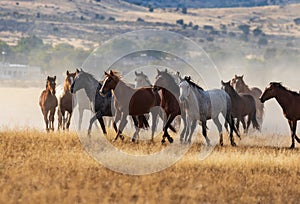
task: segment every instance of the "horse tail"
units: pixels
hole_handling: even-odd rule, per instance
[[[260,131],[260,127],[258,122],[256,118],[256,109],[254,109],[254,112],[251,119],[252,123],[254,128]]]
[[[138,124],[137,126],[137,121],[134,121],[135,125],[136,126],[140,128],[144,128],[145,129],[149,128],[149,124],[145,116],[146,115],[139,115],[138,118]]]

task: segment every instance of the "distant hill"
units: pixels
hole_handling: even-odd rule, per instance
[[[284,5],[294,3],[300,3],[300,0],[124,0],[126,1],[140,6],[158,8],[218,8],[239,7],[253,7],[257,6],[278,5]]]

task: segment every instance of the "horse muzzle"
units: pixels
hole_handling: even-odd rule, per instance
[[[264,101],[266,100],[261,97],[259,97],[260,102],[262,103],[266,102]]]
[[[155,86],[151,89],[155,92],[158,92],[160,89],[160,87],[156,86]]]

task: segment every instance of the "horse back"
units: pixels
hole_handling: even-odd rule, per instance
[[[256,99],[257,97],[257,99],[262,95],[262,91],[258,88],[257,87],[253,87],[252,89],[251,87],[251,93],[250,94]]]
[[[132,115],[139,115],[149,113],[151,108],[155,106],[159,106],[161,101],[158,93],[153,91],[151,87],[145,87],[137,90],[135,92],[132,96],[129,103],[129,114]]]

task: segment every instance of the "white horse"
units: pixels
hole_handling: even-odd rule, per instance
[[[212,119],[217,127],[219,134],[220,138],[219,142],[222,147],[223,144],[222,126],[219,120],[219,114],[221,113],[226,121],[230,124],[230,137],[231,145],[234,146],[236,145],[233,138],[233,130],[239,136],[235,128],[234,129],[233,121],[231,115],[231,101],[229,96],[224,90],[216,89],[205,91],[203,89],[193,82],[192,82],[190,77],[185,77],[179,85],[180,89],[180,95],[179,100],[184,104],[183,108],[187,116],[187,127],[182,131],[187,130],[181,133],[181,137],[180,140],[183,141],[183,137],[185,134],[185,142],[191,143],[192,135],[196,127],[198,119],[201,123],[202,127],[202,133],[205,138],[208,145],[210,145],[210,141],[207,135],[207,128],[206,121]]]

